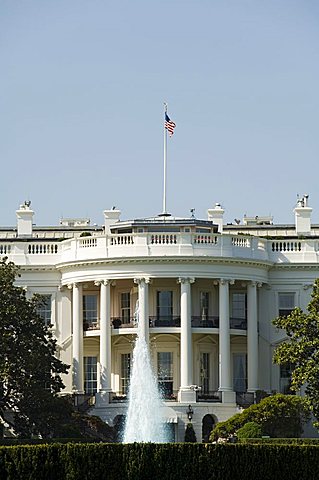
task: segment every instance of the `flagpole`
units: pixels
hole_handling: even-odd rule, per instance
[[[164,162],[163,183],[163,210],[162,214],[166,214],[166,192],[167,172],[167,130],[165,127],[165,117],[167,113],[167,104],[168,103],[164,102],[164,120],[163,124],[164,138]]]

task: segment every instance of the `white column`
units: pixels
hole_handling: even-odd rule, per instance
[[[194,402],[196,399],[196,395],[195,391],[190,389],[190,386],[193,385],[193,374],[192,351],[192,341],[191,318],[191,284],[195,280],[192,278],[180,278],[179,282],[181,286],[180,311],[181,315],[180,351],[180,360],[181,382],[179,396],[179,400],[182,402]]]
[[[219,282],[219,390],[223,392],[230,392],[234,389],[232,387],[231,370],[230,336],[230,328],[229,305],[229,281],[222,279]]]
[[[149,291],[148,286],[150,282],[150,278],[137,278],[133,281],[138,284],[138,306],[139,304],[138,313],[138,319],[141,333],[144,337],[147,344],[149,343]]]
[[[82,305],[82,286],[76,283],[69,286],[69,288],[72,288],[72,323],[73,327],[72,346],[73,356],[72,360],[73,374],[73,389],[75,393],[84,393],[83,384],[83,328]]]
[[[97,283],[100,283],[100,386],[99,390],[102,392],[111,391],[111,323],[110,313],[111,315],[110,302],[110,280],[105,280]]]
[[[252,282],[247,285],[247,354],[248,376],[248,392],[254,392],[258,390],[258,334],[257,311],[257,284],[254,282]]]

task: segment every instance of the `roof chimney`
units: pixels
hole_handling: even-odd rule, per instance
[[[31,201],[25,201],[16,212],[17,218],[17,227],[18,237],[32,237],[32,231],[33,219],[34,211],[30,209],[31,203]]]
[[[214,224],[218,225],[218,232],[221,233],[223,232],[223,218],[224,210],[220,204],[216,203],[214,208],[210,209],[207,210],[208,218],[208,220],[213,222]]]
[[[298,198],[297,204],[294,210],[295,216],[295,228],[297,234],[306,235],[311,235],[311,216],[312,208],[308,206],[308,201],[309,195],[304,195],[301,199]]]
[[[104,210],[105,228],[105,232],[106,234],[110,234],[110,226],[115,223],[119,221],[120,216],[121,212],[120,210],[116,209],[116,207],[114,207],[110,210]]]

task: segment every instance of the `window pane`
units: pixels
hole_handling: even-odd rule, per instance
[[[40,302],[37,308],[37,312],[40,317],[44,320],[45,325],[49,325],[51,322],[51,295],[39,295],[40,301]]]
[[[246,392],[247,388],[247,355],[244,353],[233,354],[233,387],[235,392]]]
[[[157,360],[158,380],[159,388],[164,398],[169,397],[173,394],[173,352],[158,352],[157,356]]]
[[[282,292],[278,293],[279,314],[281,316],[285,316],[290,314],[291,312],[295,307],[295,294],[291,292]]]
[[[120,298],[121,305],[120,310],[121,308],[121,315],[122,323],[129,323],[130,321],[130,292],[125,292],[121,293],[121,300]]]
[[[157,294],[157,314],[158,318],[164,319],[165,318],[170,320],[173,314],[173,292],[171,291],[158,291]]]
[[[246,294],[244,293],[233,293],[232,296],[232,317],[235,318],[242,319],[246,319]]]
[[[86,328],[89,328],[97,325],[98,318],[97,305],[97,295],[83,295],[83,321],[84,323]]]
[[[130,381],[131,363],[131,356],[130,352],[125,354],[121,354],[121,393],[125,396],[128,392],[129,385]]]
[[[97,357],[93,357],[92,356],[88,357],[84,357],[84,389],[86,394],[95,394],[97,391]]]
[[[202,319],[202,320],[206,320],[209,314],[209,292],[200,292],[200,315]]]
[[[205,352],[201,352],[200,355],[200,371],[201,393],[206,394],[210,393],[209,392],[209,388],[210,368],[210,354]]]

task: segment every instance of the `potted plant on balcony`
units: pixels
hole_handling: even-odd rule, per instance
[[[112,322],[114,328],[120,328],[121,324],[122,323],[120,318],[114,318]]]

